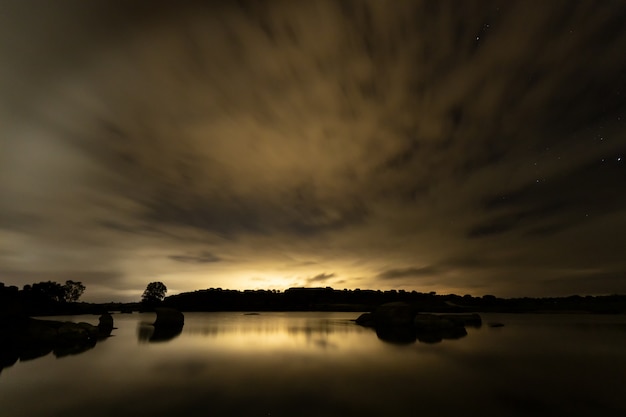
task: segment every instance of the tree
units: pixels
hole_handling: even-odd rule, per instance
[[[161,282],[150,282],[147,286],[142,296],[142,303],[150,305],[157,304],[161,302],[165,297],[166,292],[167,294],[167,287]]]
[[[52,301],[59,302],[64,300],[65,294],[64,286],[56,282],[48,281],[33,284],[30,288],[29,292],[34,296],[43,300],[48,300]],[[26,292],[26,285],[24,289]]]
[[[63,287],[64,289],[64,300],[67,302],[76,302],[82,295],[86,288],[81,282],[76,282],[68,279]]]

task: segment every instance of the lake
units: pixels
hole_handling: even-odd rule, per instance
[[[3,369],[0,378],[0,415],[4,417],[102,416],[435,416],[626,416],[626,315],[541,315],[483,314],[483,327],[468,327],[466,337],[435,343],[415,343],[399,345],[380,340],[374,331],[352,323],[359,313],[262,313],[258,315],[230,313],[186,313],[184,331],[170,339],[152,342],[151,328],[141,322],[154,322],[155,314],[116,314],[114,335],[84,353],[57,358],[51,354]],[[98,323],[98,316],[55,317],[55,319]],[[491,328],[488,322],[503,322],[505,327]]]

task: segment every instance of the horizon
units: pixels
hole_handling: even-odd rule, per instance
[[[454,296],[455,297],[469,297],[477,299],[483,299],[487,297],[493,297],[504,300],[521,299],[563,299],[575,297],[587,298],[588,297],[597,298],[608,297],[626,297],[626,294],[618,293],[578,294],[562,294],[531,296],[524,295],[510,296],[501,296],[497,294],[487,293],[483,294],[457,293],[448,293],[433,291],[406,290],[402,289],[350,288],[318,287],[308,287],[298,286],[281,289],[277,288],[225,288],[217,287],[199,288],[178,292],[172,292],[168,287],[165,294],[165,298],[182,294],[211,291],[222,292],[271,292],[279,294],[283,294],[290,290],[326,290],[342,292],[365,292],[409,294],[417,294],[444,297]],[[98,304],[126,304],[141,303],[141,294],[145,289],[137,293],[137,297],[123,300],[97,300],[85,299],[84,294],[89,290],[85,287],[85,291],[80,297],[77,303]],[[5,287],[14,286],[21,292],[23,288],[0,281]]]
[[[82,298],[89,302],[138,299],[149,281],[163,281],[171,294],[202,288],[267,289],[312,286],[486,295],[510,298],[626,294],[626,192],[626,25],[626,2],[529,3],[524,1],[446,2],[293,2],[280,0],[264,3],[135,2],[128,4],[107,1],[52,3],[7,2],[0,17],[0,86],[0,282],[18,287],[42,281],[81,281],[87,288]]]

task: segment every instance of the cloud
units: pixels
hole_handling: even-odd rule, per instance
[[[336,277],[335,273],[331,273],[329,274],[325,273],[321,273],[317,275],[306,279],[306,283],[309,285],[323,283],[327,282],[330,279]]]
[[[441,272],[438,267],[430,266],[424,267],[413,267],[397,269],[390,269],[382,272],[377,275],[378,279],[389,280],[393,280],[402,278],[413,277],[429,277],[437,275]]]
[[[191,263],[203,264],[207,263],[220,262],[222,259],[209,252],[204,251],[196,255],[170,255],[169,258],[178,262]]]
[[[496,235],[520,228],[530,229],[528,235],[541,236],[573,227],[588,221],[590,216],[602,216],[626,208],[626,195],[615,193],[614,181],[620,178],[626,181],[626,176],[620,155],[626,154],[626,148],[597,150],[581,163],[566,170],[539,178],[519,188],[484,198],[482,208],[491,218],[487,221],[474,226],[468,231],[467,236],[471,238]]]
[[[317,282],[339,282],[314,270],[332,270],[349,287],[437,284],[456,290],[491,287],[504,292],[531,292],[548,285],[562,288],[566,281],[540,281],[555,276],[558,265],[584,269],[595,263],[621,264],[626,197],[617,191],[624,181],[624,112],[626,30],[622,29],[626,8],[620,2],[530,5],[523,1],[481,3],[400,1],[280,2],[197,3],[141,5],[100,3],[78,8],[70,4],[36,11],[26,3],[8,7],[0,31],[0,38],[16,40],[0,45],[0,118],[4,120],[0,148],[0,267],[17,272],[115,270],[120,279],[101,275],[102,287],[142,288],[148,278],[166,280],[179,290],[194,290],[197,285],[243,288],[254,283],[248,277],[263,277],[277,289],[301,276]],[[536,265],[536,280],[528,278],[527,268]],[[16,276],[14,283],[25,284],[26,276]],[[180,263],[194,264],[187,273]]]

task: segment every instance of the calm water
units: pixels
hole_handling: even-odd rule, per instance
[[[98,343],[95,348],[81,354],[57,359],[52,354],[4,369],[0,375],[0,415],[4,417],[90,416],[319,416],[626,416],[626,316],[548,315],[482,315],[484,322],[497,321],[506,324],[501,328],[469,328],[467,337],[434,344],[393,345],[379,340],[374,331],[356,326],[348,320],[358,317],[356,313],[263,313],[259,316],[239,313],[187,313],[183,333],[168,341],[149,343],[150,329],[139,323],[154,321],[152,314],[115,315],[116,325],[115,336]],[[97,316],[81,316],[67,319],[97,323]]]

